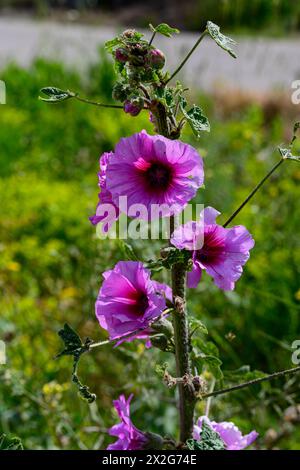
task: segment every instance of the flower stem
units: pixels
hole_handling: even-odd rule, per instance
[[[240,205],[235,211],[223,225],[223,227],[227,227],[230,223],[239,213],[243,208],[252,198],[255,194],[262,186],[267,180],[276,170],[283,162],[286,158],[281,158],[272,168],[265,176],[255,187],[247,197]]]
[[[200,36],[199,38],[187,55],[178,67],[173,73],[169,79],[165,82],[166,84],[170,82],[179,72],[183,67],[190,57],[195,50],[201,42],[207,33],[207,30],[205,30]]]
[[[240,384],[227,388],[215,391],[210,392],[206,394],[201,395],[201,399],[203,399],[223,394],[238,390],[249,386],[253,385],[276,378],[287,375],[293,374],[299,372],[300,372],[300,366],[297,367],[280,371],[274,373]]]
[[[93,101],[88,99],[82,98],[77,95],[75,95],[72,97],[79,101],[84,103],[89,104],[100,107],[118,109],[123,109],[123,106],[121,105],[105,104]]]
[[[191,374],[189,329],[188,324],[188,318],[186,308],[186,298],[185,294],[186,284],[186,267],[184,263],[177,263],[172,266],[171,274],[172,278],[173,304],[174,304],[173,316],[174,338],[176,366],[176,371],[177,377],[181,377]],[[179,394],[179,410],[180,432],[180,439],[183,443],[192,436],[195,401],[194,391],[189,387],[185,386],[182,382],[178,384]],[[167,114],[163,105],[157,106],[156,114],[159,133],[170,138],[167,118]],[[174,230],[174,216],[170,217],[170,235]]]

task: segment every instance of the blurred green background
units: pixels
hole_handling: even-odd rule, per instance
[[[11,63],[0,75],[8,87],[9,102],[0,108],[0,193],[1,207],[0,230],[0,280],[1,296],[0,337],[7,345],[7,364],[0,366],[0,432],[20,437],[26,449],[103,449],[111,440],[104,431],[117,421],[111,402],[121,393],[134,393],[133,410],[135,424],[142,429],[171,434],[176,432],[177,416],[173,391],[166,390],[155,370],[157,364],[168,361],[172,370],[173,360],[170,355],[147,349],[137,342],[113,349],[105,346],[82,358],[79,371],[82,379],[98,397],[93,406],[82,402],[70,381],[71,359],[65,357],[54,361],[54,355],[63,347],[56,333],[66,321],[84,336],[96,339],[107,338],[94,318],[94,303],[101,281],[101,273],[125,256],[117,241],[99,241],[87,217],[93,213],[97,200],[98,158],[103,151],[111,150],[120,137],[127,136],[143,128],[152,131],[147,113],[132,119],[121,111],[103,110],[76,102],[47,105],[37,99],[39,89],[48,84],[83,92],[85,96],[109,102],[114,78],[112,65],[100,50],[99,62],[92,66],[84,78],[62,64],[37,59],[27,71]],[[216,288],[206,275],[197,289],[189,291],[189,312],[206,324],[209,331],[208,339],[218,347],[225,377],[216,387],[242,380],[242,372],[228,373],[248,364],[251,370],[270,372],[291,367],[291,343],[300,337],[299,228],[300,166],[287,161],[238,217],[235,222],[244,224],[254,236],[256,243],[244,273],[234,292],[224,293]],[[206,96],[193,89],[193,102],[201,103],[211,122],[212,131],[197,142],[186,128],[182,138],[197,148],[205,161],[206,178],[205,189],[199,192],[197,202],[212,205],[222,212],[223,222],[278,159],[277,145],[289,141],[298,110],[279,95],[256,100],[237,94]],[[298,377],[260,385],[212,401],[211,416],[217,420],[234,420],[245,433],[255,428],[260,434],[257,448],[276,447],[284,449],[300,449],[300,431],[294,414],[300,399]],[[135,243],[136,252],[145,260],[158,255],[160,243]],[[203,404],[196,411],[203,414]],[[157,278],[168,282],[166,275]],[[252,377],[249,371],[243,378]]]

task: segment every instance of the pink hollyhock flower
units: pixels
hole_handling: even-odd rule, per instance
[[[139,214],[139,218],[147,220],[157,218],[161,215],[166,216],[180,212],[195,195],[198,188],[203,184],[204,176],[202,159],[194,148],[179,141],[174,141],[159,135],[149,136],[145,130],[126,138],[122,138],[116,146],[115,151],[111,156],[106,171],[106,187],[111,194],[113,200],[117,205],[120,196],[127,196],[127,208],[123,211],[128,213],[133,204],[143,204],[147,210],[145,215],[142,210]],[[151,208],[153,204],[163,206],[156,214],[151,213]]]
[[[131,394],[127,401],[124,395],[121,395],[117,401],[116,399],[113,403],[118,414],[121,420],[122,421],[109,429],[109,435],[118,437],[118,439],[115,443],[111,444],[107,447],[107,450],[139,450],[152,448],[159,449],[162,447],[163,441],[161,437],[155,434],[141,431],[134,426],[130,418],[130,405],[133,395]]]
[[[227,450],[241,450],[251,445],[255,441],[258,436],[258,432],[253,431],[248,434],[243,436],[241,432],[236,425],[232,422],[224,422],[218,423],[214,421],[210,421],[208,417],[203,416],[198,419],[197,423],[194,427],[193,435],[194,439],[199,440],[201,439],[201,432],[202,424],[204,420],[213,430],[219,434],[225,445]]]
[[[112,224],[118,219],[119,215],[119,209],[115,203],[113,202],[111,194],[108,190],[106,186],[106,174],[107,166],[113,154],[112,152],[105,152],[100,158],[99,165],[100,163],[100,171],[98,174],[98,185],[101,190],[98,195],[99,201],[96,210],[96,214],[90,217],[89,218],[93,225],[97,225],[100,222],[106,221],[103,227],[103,231],[107,232]]]
[[[206,270],[209,275],[213,277],[215,284],[220,288],[224,290],[233,290],[235,286],[235,282],[239,279],[243,271],[243,267],[249,258],[249,251],[254,245],[254,241],[251,235],[244,226],[235,226],[231,228],[225,228],[215,223],[215,219],[220,213],[211,207],[207,207],[202,212],[200,216],[200,222],[190,222],[176,229],[173,234],[171,240],[172,244],[179,249],[184,249],[193,250],[193,267],[192,271],[188,273],[188,287],[195,288],[201,279],[202,269]]]
[[[145,329],[141,334],[134,334],[125,339],[130,341],[136,338],[144,338],[148,337],[151,331],[150,324],[154,319],[158,318],[166,307],[166,298],[171,298],[171,290],[168,286],[156,282],[150,279],[150,271],[144,268],[142,262],[130,261],[120,261],[115,265],[114,269],[103,273],[104,281],[101,288],[95,305],[96,315],[101,327],[107,330],[111,339],[115,339],[140,329]]]

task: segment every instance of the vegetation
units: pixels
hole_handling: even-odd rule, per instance
[[[81,401],[70,381],[71,372],[68,358],[53,359],[62,345],[56,333],[67,320],[84,337],[106,339],[92,313],[102,271],[125,257],[117,241],[99,241],[87,218],[94,212],[97,199],[98,158],[103,151],[110,150],[121,136],[128,136],[142,127],[151,132],[149,117],[144,111],[134,119],[119,110],[104,110],[72,101],[47,107],[37,100],[38,91],[46,83],[56,84],[63,89],[84,90],[87,97],[108,102],[111,96],[113,69],[101,54],[101,59],[90,71],[84,83],[76,73],[59,64],[37,60],[28,71],[11,64],[1,75],[7,86],[7,105],[1,107],[0,126],[1,167],[0,272],[1,299],[0,336],[7,344],[7,365],[0,365],[0,434],[20,438],[25,448],[91,449],[103,448],[111,439],[102,433],[116,421],[111,402],[122,392],[134,391],[136,398],[133,410],[135,423],[145,429],[150,422],[153,432],[173,434],[176,424],[172,393],[162,390],[160,373],[153,379],[153,370],[159,361],[159,352],[149,353],[142,344],[134,343],[113,350],[104,346],[81,360],[80,375],[98,397],[97,402],[89,405]],[[235,220],[250,228],[257,243],[244,274],[233,293],[224,293],[216,288],[206,275],[197,290],[189,291],[189,302],[195,315],[208,326],[210,340],[217,346],[224,361],[223,370],[226,379],[233,383],[254,376],[253,364],[265,373],[291,367],[291,343],[300,336],[299,236],[300,165],[285,164]],[[222,212],[224,221],[278,158],[275,145],[290,138],[291,123],[276,113],[267,113],[261,105],[253,103],[223,115],[210,97],[202,97],[206,114],[212,115],[210,139],[204,136],[198,142],[187,129],[185,138],[198,148],[205,160],[206,174],[206,200],[200,195],[197,202],[212,205]],[[292,424],[290,407],[299,403],[299,387],[295,377],[266,383],[233,393],[226,399],[212,401],[211,416],[218,412],[218,418],[234,420],[241,429],[257,429],[261,436],[258,445],[262,448],[272,445],[285,449],[299,449],[300,430]],[[146,260],[154,256],[161,244],[135,243],[135,250]],[[283,432],[280,441],[263,438],[270,427]],[[236,373],[226,374],[229,369],[236,369]],[[151,380],[151,392],[146,385]]]

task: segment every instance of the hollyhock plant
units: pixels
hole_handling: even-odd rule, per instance
[[[139,218],[151,218],[151,205],[163,205],[161,215],[166,216],[180,212],[195,195],[198,188],[202,185],[204,180],[203,163],[201,158],[195,149],[189,145],[181,142],[168,139],[160,135],[152,136],[148,135],[146,130],[126,138],[122,138],[116,146],[115,150],[110,159],[106,171],[106,186],[112,196],[113,200],[117,205],[120,196],[126,196],[128,209],[135,204],[143,204],[147,209],[147,215],[140,213]]]
[[[116,204],[112,201],[112,197],[106,186],[106,172],[107,166],[113,154],[112,152],[105,152],[100,158],[99,164],[100,166],[100,172],[98,172],[98,185],[101,191],[98,195],[99,200],[97,206],[95,215],[89,217],[89,219],[93,225],[97,225],[98,223],[103,221],[104,217],[107,221],[107,216],[109,216],[109,222],[103,226],[103,231],[106,233],[115,220],[117,220],[119,215],[119,209]]]
[[[127,340],[132,340],[138,337],[143,338],[148,337],[151,331],[150,327],[150,323],[154,320],[159,317],[166,307],[166,298],[171,298],[171,290],[168,286],[156,282],[150,279],[150,271],[144,268],[142,262],[128,261],[120,261],[115,265],[114,269],[103,273],[104,280],[97,299],[95,307],[97,319],[102,327],[107,330],[111,339],[115,339],[127,334],[134,333]],[[135,334],[134,332],[139,329],[143,329],[142,334]]]
[[[133,395],[132,393],[126,401],[125,395],[121,395],[118,400],[112,401],[120,418],[121,422],[111,427],[109,431],[109,435],[118,437],[118,439],[115,443],[111,444],[107,447],[107,450],[141,450],[152,447],[158,449],[162,447],[163,441],[161,437],[155,434],[147,432],[145,433],[136,428],[133,424],[130,418],[130,405]]]
[[[201,432],[202,424],[204,420],[213,430],[219,434],[225,445],[227,450],[241,450],[251,445],[255,441],[258,436],[258,432],[253,431],[248,434],[243,436],[241,432],[236,425],[232,422],[222,422],[218,423],[214,421],[210,421],[208,417],[203,416],[198,419],[196,426],[194,425],[193,437],[197,440],[201,440]]]
[[[235,286],[235,282],[239,279],[243,271],[243,267],[249,258],[249,251],[254,245],[254,240],[246,228],[240,225],[229,228],[225,228],[217,224],[215,220],[220,213],[212,207],[207,207],[202,212],[200,216],[200,222],[189,222],[183,226],[178,227],[174,232],[171,239],[172,244],[179,249],[184,249],[193,250],[193,270],[187,274],[188,287],[192,288],[196,288],[201,278],[203,268],[213,278],[216,285],[223,290],[233,290]]]

